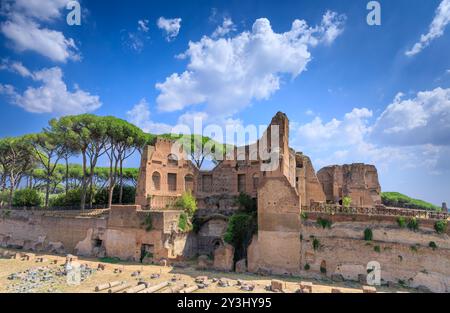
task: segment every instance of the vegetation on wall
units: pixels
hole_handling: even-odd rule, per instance
[[[370,228],[366,228],[364,231],[364,240],[367,241],[372,241],[373,237],[373,233],[371,229]]]
[[[315,251],[319,249],[321,245],[319,239],[315,238],[313,238],[312,245],[312,246]]]
[[[183,213],[180,214],[178,222],[178,227],[180,231],[186,232],[191,231],[193,227],[191,222],[187,214],[183,212]]]
[[[418,222],[417,218],[413,217],[414,218],[410,218],[407,225],[408,228],[413,231],[417,231],[419,228],[419,220]]]
[[[153,228],[153,224],[152,217],[150,213],[148,213],[145,217],[143,222],[142,224],[147,232],[151,231]]]
[[[404,228],[407,227],[407,222],[405,217],[398,217],[397,219],[397,223],[400,228]]]
[[[342,201],[342,205],[346,208],[349,208],[352,202],[352,198],[348,196],[344,196],[346,197],[343,197]]]
[[[433,250],[437,249],[437,245],[434,241],[430,241],[429,243],[429,247],[433,249]]]
[[[318,219],[317,217],[317,224],[321,226],[325,229],[326,228],[331,228],[332,223],[331,220],[319,217]]]
[[[387,206],[404,208],[417,209],[428,210],[439,211],[442,209],[437,206],[422,200],[414,199],[398,192],[382,192],[381,196],[383,204]]]
[[[191,191],[187,191],[183,193],[181,197],[177,199],[174,206],[179,209],[182,209],[189,217],[193,217],[197,209],[197,202],[195,197],[193,196]]]
[[[434,227],[437,233],[442,234],[446,232],[447,231],[447,227],[448,223],[447,220],[438,220],[440,221],[436,221]]]
[[[241,192],[237,198],[236,199],[236,203],[239,207],[239,208],[245,212],[250,213],[256,211],[257,206],[257,202],[255,198],[253,198],[249,195],[245,193]]]
[[[249,196],[241,194],[237,199],[237,202],[241,203],[239,211],[232,215],[229,219],[226,231],[224,235],[224,241],[232,245],[235,249],[235,253],[234,258],[236,261],[246,257],[248,245],[249,245],[253,236],[257,231],[258,224],[257,223],[257,209],[256,202],[251,201]]]

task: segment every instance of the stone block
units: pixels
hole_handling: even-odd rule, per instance
[[[235,270],[237,273],[243,273],[247,272],[246,259],[242,259],[237,262],[236,261]]]
[[[271,283],[271,290],[274,291],[283,291],[283,282],[279,280],[272,280]]]
[[[234,247],[229,244],[225,244],[217,248],[214,252],[214,261],[213,265],[216,270],[225,271],[232,271],[233,269],[234,251]]]
[[[363,293],[375,293],[377,292],[375,287],[371,286],[364,286],[362,287]]]

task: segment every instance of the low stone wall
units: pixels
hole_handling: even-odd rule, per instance
[[[106,228],[106,220],[104,216],[100,217],[87,217],[82,215],[78,215],[71,211],[66,212],[60,211],[56,212],[46,211],[35,211],[10,210],[2,211],[0,221],[0,242],[2,247],[12,247],[40,251],[51,251],[57,247],[57,251],[52,252],[70,253],[74,253],[77,244],[85,239],[89,232]],[[89,212],[83,212],[88,214]]]
[[[299,265],[302,275],[324,275],[336,279],[357,280],[366,279],[368,262],[375,261],[380,264],[382,284],[388,283],[401,284],[412,287],[422,287],[435,292],[450,292],[450,237],[448,233],[438,234],[433,228],[433,220],[424,220],[419,222],[420,228],[415,232],[398,226],[394,218],[390,221],[384,217],[373,218],[358,216],[353,221],[338,215],[330,216],[321,215],[322,218],[327,218],[333,222],[330,228],[324,228],[316,223],[315,216],[308,215],[308,219],[302,221],[301,232],[301,261]],[[364,231],[367,227],[372,230],[373,237],[371,241],[364,241]],[[434,242],[437,247],[430,247],[430,242]]]

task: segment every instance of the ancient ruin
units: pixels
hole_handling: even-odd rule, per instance
[[[173,150],[174,141],[159,138],[143,152],[135,205],[113,206],[109,209],[86,211],[13,211],[0,219],[0,242],[2,247],[11,247],[34,251],[49,251],[99,257],[105,256],[145,263],[178,262],[198,256],[202,268],[214,268],[225,271],[242,271],[311,277],[327,276],[335,280],[365,281],[369,262],[377,261],[381,268],[381,284],[401,284],[443,292],[450,292],[450,242],[448,229],[436,232],[436,222],[448,220],[447,214],[433,212],[383,207],[381,203],[381,190],[376,167],[372,165],[356,164],[328,166],[316,172],[309,157],[289,147],[289,119],[280,111],[273,118],[269,126],[276,125],[279,130],[279,166],[273,171],[261,170],[266,161],[257,156],[249,157],[252,146],[260,146],[261,140],[249,146],[234,149],[234,158],[221,161],[211,171],[198,170],[181,149],[175,154]],[[246,259],[235,259],[233,247],[223,240],[229,217],[239,210],[235,200],[243,192],[257,201],[257,230],[247,248]],[[181,231],[178,226],[181,211],[172,205],[187,190],[196,197],[198,208],[195,217],[202,221],[197,231]],[[415,220],[419,227],[408,227]],[[348,204],[342,203],[345,197],[352,201]],[[244,152],[244,160],[236,156]]]

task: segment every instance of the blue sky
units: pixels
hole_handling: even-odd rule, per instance
[[[378,167],[383,191],[398,191],[439,204],[450,199],[450,59],[449,0],[409,0],[381,1],[381,26],[369,26],[366,21],[368,1],[126,1],[80,1],[82,13],[80,26],[66,24],[66,0],[26,1],[1,0],[0,33],[0,136],[12,136],[39,131],[51,117],[88,112],[125,118],[150,132],[165,132],[178,123],[191,123],[193,116],[202,116],[205,124],[233,125],[266,124],[277,111],[285,111],[291,122],[291,146],[311,157],[317,171],[324,165],[357,162],[373,163]],[[135,166],[139,163],[136,157],[128,165]]]

